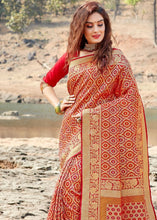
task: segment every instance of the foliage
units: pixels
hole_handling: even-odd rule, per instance
[[[22,33],[29,24],[33,21],[41,21],[42,16],[48,12],[54,13],[56,15],[63,13],[65,8],[70,5],[73,4],[79,0],[0,0],[0,20],[3,15],[7,21],[7,26],[13,31],[18,33]]]
[[[141,0],[125,0],[126,3],[133,6],[137,6],[135,5]]]
[[[34,21],[41,20],[42,15],[44,14],[44,10],[45,0],[2,0],[2,2],[4,6],[6,14],[6,18],[8,19],[7,26],[12,30],[15,32],[20,33],[22,33],[25,29],[30,23],[31,21],[36,20]]]
[[[18,13],[20,11],[22,3],[21,5],[21,1],[17,0],[3,0],[1,1],[4,6],[5,10],[6,16],[9,20],[10,17],[12,12],[14,12]]]
[[[115,0],[102,0],[101,3],[104,4],[105,8],[111,10],[115,10],[116,4]]]
[[[5,10],[4,5],[3,6],[2,0],[0,0],[0,17],[4,14]]]
[[[142,0],[125,0],[126,3],[133,6],[133,11],[137,19],[137,11],[136,7],[137,3],[141,1]]]
[[[47,0],[46,4],[46,8],[48,12],[53,12],[57,15],[63,10],[64,4],[63,0]]]
[[[45,10],[44,5],[45,7],[45,0],[25,0],[24,2],[25,14],[31,19],[36,20],[34,21],[41,20],[42,15],[44,14]]]
[[[23,33],[24,29],[27,27],[30,22],[28,18],[25,13],[25,10],[22,8],[18,13],[14,11],[11,14],[11,16],[7,24],[8,27],[15,32],[19,33]]]
[[[55,14],[56,15],[60,14],[64,12],[64,10],[69,3],[70,5],[75,3],[79,1],[77,0],[47,0],[46,3],[46,8],[48,12],[51,12]]]

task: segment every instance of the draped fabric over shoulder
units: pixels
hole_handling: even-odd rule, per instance
[[[103,72],[99,71],[93,60],[93,55],[86,56],[73,59],[69,65],[68,82],[68,90],[70,95],[74,94],[76,98],[76,103],[71,107],[66,110],[61,127],[59,139],[60,142],[59,147],[61,173],[50,207],[47,220],[80,220],[113,220],[156,220],[155,213],[152,205],[148,174],[149,174],[147,144],[147,135],[143,105],[137,87],[131,68],[126,58],[120,50],[114,48],[113,53],[113,57],[110,65],[105,68]],[[81,113],[81,123],[77,122],[72,116],[78,113]]]

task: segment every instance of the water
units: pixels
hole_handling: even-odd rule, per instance
[[[28,138],[33,137],[58,137],[59,130],[61,125],[62,117],[63,116],[57,115],[56,114],[52,106],[48,104],[26,104],[6,103],[2,103],[4,104],[0,104],[0,115],[2,112],[9,111],[18,111],[20,116],[20,120],[0,120],[0,137],[2,138],[9,137],[13,138],[13,137],[17,138],[24,137]]]
[[[53,107],[49,104],[26,104],[2,103],[4,104],[0,104],[0,114],[3,112],[7,111],[14,110],[18,111],[20,115],[20,120],[0,120],[0,137],[2,138],[9,137],[13,138],[14,137],[18,138],[23,137],[29,138],[32,137],[58,137],[59,130],[61,125],[62,117],[62,116],[56,114],[54,111]],[[146,109],[145,111],[148,130],[148,137],[149,145],[157,145],[157,108],[155,109]]]
[[[149,145],[153,145],[151,146],[156,145],[157,147],[157,108],[153,108],[155,109],[145,109],[146,119],[148,134],[148,141]]]

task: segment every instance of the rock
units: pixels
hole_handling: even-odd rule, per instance
[[[13,67],[9,67],[8,66],[7,71],[13,71]]]
[[[4,112],[0,115],[0,119],[3,120],[19,120],[20,119],[19,116],[19,112],[17,111],[6,111],[8,112]]]
[[[37,168],[38,170],[42,170],[47,171],[52,170],[52,167],[50,166],[46,166]]]
[[[6,61],[8,60],[4,59],[0,61],[0,64],[6,64],[8,62]]]
[[[144,78],[144,73],[136,73],[138,74],[134,74],[135,78],[137,82],[143,82]]]
[[[153,177],[154,175],[154,181],[157,181],[157,173],[154,173]]]
[[[9,54],[5,51],[3,51],[3,55],[6,56]]]
[[[57,179],[58,179],[59,171],[56,171],[56,167],[59,167],[59,161],[54,161],[55,158],[58,158],[58,139],[49,138],[15,139],[9,139],[0,139],[0,153],[1,157],[5,162],[5,167],[0,168],[0,189],[1,187],[0,196],[0,203],[3,204],[0,209],[1,219],[5,220],[12,219],[22,219],[39,220],[46,219],[50,202]],[[15,163],[12,162],[16,162],[16,166],[9,166]],[[7,141],[8,145],[3,143]],[[9,161],[10,157],[13,160]]]
[[[38,47],[39,49],[43,49],[43,45],[41,44],[39,44]]]
[[[36,55],[36,54],[35,50],[34,52],[29,52],[28,56],[27,57],[28,60],[30,61],[34,59]]]
[[[17,111],[6,111],[8,112],[4,112],[3,111],[2,116],[19,116],[19,112]]]
[[[25,97],[23,101],[25,103],[31,103],[32,104],[41,103],[42,100],[39,98],[37,98]]]
[[[3,103],[7,102],[8,103],[30,103],[34,104],[38,103],[42,103],[42,99],[40,98],[24,97],[21,96],[23,95],[16,95],[3,92],[0,95],[0,102]],[[49,102],[45,99],[44,103],[48,103]]]
[[[152,73],[151,73],[147,75],[148,80],[154,82],[154,84],[157,80],[157,75],[156,75]]]
[[[23,219],[28,216],[36,216],[32,213],[28,213],[28,212],[20,217]]]
[[[45,53],[44,56],[50,56],[50,54],[49,53]]]
[[[23,98],[22,97],[21,95],[17,95],[9,94],[7,98],[5,98],[5,102],[9,102],[18,103],[22,103]]]
[[[28,79],[33,78],[34,77],[30,75],[25,78]]]
[[[16,42],[15,43],[15,47],[20,47],[20,43]]]
[[[23,39],[23,41],[26,45],[28,47],[33,47],[35,43],[35,41],[31,39],[25,39],[27,38]]]

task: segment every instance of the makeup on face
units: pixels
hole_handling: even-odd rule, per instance
[[[85,24],[84,34],[86,39],[89,44],[99,43],[103,40],[105,32],[105,25],[104,20],[101,14],[100,14],[96,12],[92,14],[88,17],[88,18]]]

